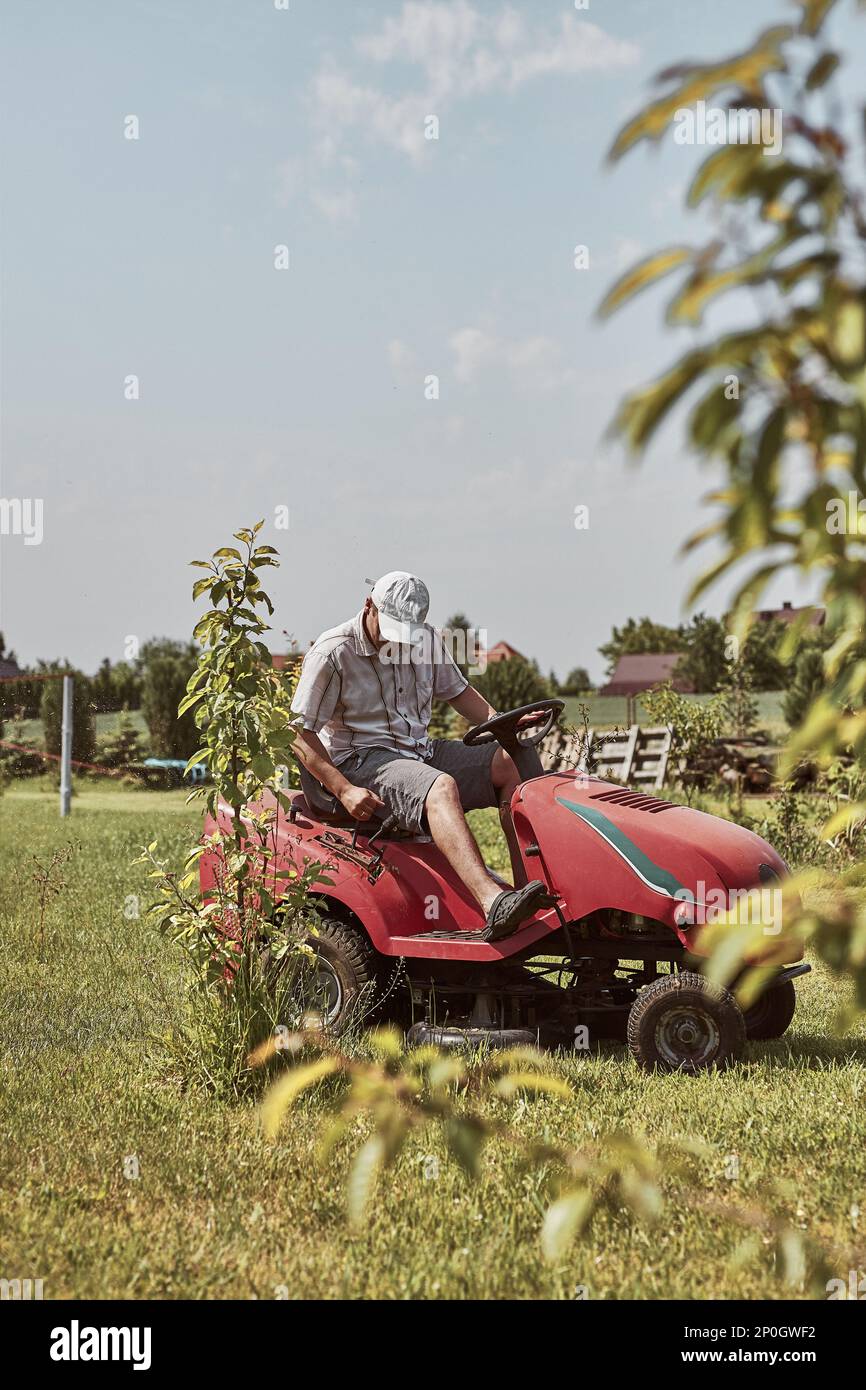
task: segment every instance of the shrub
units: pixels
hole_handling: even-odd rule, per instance
[[[146,643],[140,651],[143,672],[142,693],[142,710],[149,729],[151,749],[154,756],[162,758],[187,758],[197,749],[198,737],[194,718],[190,712],[179,713],[179,706],[184,698],[189,680],[196,667],[198,650],[195,644],[161,639]]]
[[[702,780],[698,765],[711,744],[719,736],[723,719],[723,710],[720,696],[715,696],[705,703],[684,697],[667,684],[642,695],[642,704],[652,720],[670,728],[672,734],[670,765],[690,804],[693,792]]]
[[[120,768],[141,762],[144,752],[140,733],[130,718],[128,711],[124,709],[119,713],[115,728],[112,732],[104,736],[98,743],[99,761],[108,767]]]
[[[792,729],[799,728],[814,701],[825,687],[827,679],[822,652],[818,647],[809,644],[800,651],[795,661],[793,677],[783,699],[782,710],[785,719]]]

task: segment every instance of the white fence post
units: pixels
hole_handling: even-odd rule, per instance
[[[61,738],[60,814],[63,818],[71,812],[71,770],[73,711],[73,676],[63,675],[63,692]]]

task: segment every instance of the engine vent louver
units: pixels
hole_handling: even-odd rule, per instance
[[[668,809],[676,809],[676,805],[665,800],[655,798],[628,788],[618,788],[613,790],[594,794],[590,799],[626,806],[633,809],[649,812],[655,814]]]

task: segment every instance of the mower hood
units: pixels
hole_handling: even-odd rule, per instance
[[[780,933],[780,881],[788,874],[783,860],[763,838],[726,820],[603,780],[577,774],[549,774],[519,787],[513,806],[516,819],[526,818],[524,833],[532,834],[550,886],[564,899],[567,917],[574,922],[598,910],[615,909],[669,925],[688,949],[694,949],[703,923],[733,910],[752,914],[751,920],[765,922],[770,936]]]

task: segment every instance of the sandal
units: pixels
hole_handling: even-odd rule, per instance
[[[547,905],[550,896],[544,884],[539,881],[533,881],[519,889],[508,889],[498,895],[488,911],[485,928],[479,935],[485,941],[498,941],[511,935],[528,919],[532,917],[540,906]]]

